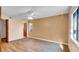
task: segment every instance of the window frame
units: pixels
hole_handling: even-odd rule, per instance
[[[73,33],[73,15],[77,10],[79,7],[77,6],[76,6],[73,11],[70,15],[70,30],[71,28],[70,33],[70,37],[72,40],[77,46],[78,48],[79,46],[79,40],[78,42],[75,38],[74,40]],[[77,20],[77,22],[78,22],[78,21]],[[79,34],[78,33],[78,35],[79,35]]]

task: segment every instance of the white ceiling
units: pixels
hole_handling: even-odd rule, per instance
[[[13,18],[26,19],[28,19],[28,17],[31,17],[35,19],[40,18],[51,16],[54,16],[68,13],[69,7],[67,6],[3,6],[2,9],[2,18],[5,18],[7,16]]]

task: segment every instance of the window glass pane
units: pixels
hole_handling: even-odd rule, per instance
[[[77,40],[77,10],[73,15],[73,38]]]
[[[79,41],[79,7],[77,11],[78,11],[77,13],[78,23],[78,41]]]

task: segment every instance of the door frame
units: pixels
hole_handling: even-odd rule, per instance
[[[8,40],[9,36],[9,31],[8,33],[9,29],[9,26],[8,19],[5,20],[6,26],[6,38],[5,42],[8,43],[9,42],[9,38]]]
[[[23,26],[24,27],[23,30],[23,37],[24,35],[27,39],[27,23],[24,23]]]
[[[7,44],[8,42],[8,19],[3,20],[5,21],[5,35],[4,39]],[[1,39],[3,39],[2,37]],[[2,20],[1,19],[1,21],[2,21]]]

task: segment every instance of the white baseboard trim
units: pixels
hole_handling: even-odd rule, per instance
[[[50,42],[52,42],[60,44],[68,45],[69,44],[65,43],[54,41],[46,39],[36,37],[28,36],[28,38],[32,38],[45,41]]]
[[[9,40],[9,42],[18,40],[27,38],[25,37],[17,39],[15,39]]]

